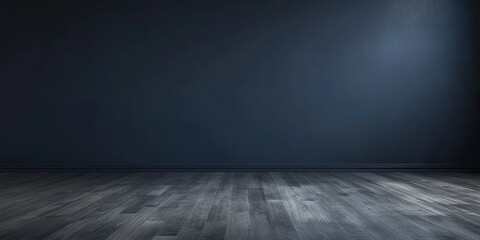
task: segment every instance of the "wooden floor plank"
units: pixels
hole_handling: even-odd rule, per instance
[[[88,172],[81,173],[39,172],[35,173],[0,173],[0,239],[46,239],[50,240],[71,239],[133,239],[137,240],[166,239],[302,239],[392,239],[480,239],[480,174],[468,173],[362,172],[115,172],[108,173]]]

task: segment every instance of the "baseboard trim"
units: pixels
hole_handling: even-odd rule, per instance
[[[476,166],[441,164],[346,164],[344,165],[152,165],[148,166],[144,165],[106,166],[0,166],[0,171],[6,172],[7,171],[13,172],[24,171],[74,171],[78,172],[85,171],[94,171],[117,172],[125,171],[140,172],[182,171],[399,171],[444,172],[448,171],[463,172],[480,172],[480,167]]]

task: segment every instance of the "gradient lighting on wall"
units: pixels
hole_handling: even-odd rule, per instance
[[[51,5],[18,7],[18,14],[9,13],[15,26],[5,38],[6,54],[13,60],[2,71],[2,116],[0,157],[6,166],[112,166],[117,167],[150,166],[265,166],[270,167],[352,165],[381,166],[473,164],[478,140],[478,88],[476,62],[472,1],[442,0],[392,0],[346,1],[284,2],[274,4],[256,1],[236,4],[185,1],[147,3],[133,2],[113,8]],[[34,22],[36,31],[29,29]]]

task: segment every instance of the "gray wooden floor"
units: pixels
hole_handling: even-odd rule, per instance
[[[93,173],[0,173],[0,239],[153,239],[157,240],[186,239],[414,239],[480,239],[480,175],[463,173],[429,173],[313,172],[183,172]]]

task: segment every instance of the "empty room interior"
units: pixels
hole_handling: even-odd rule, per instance
[[[213,240],[357,240],[480,240],[480,138],[479,3],[474,0],[252,0],[62,1],[5,0],[0,3],[0,240],[188,240],[192,239]]]

